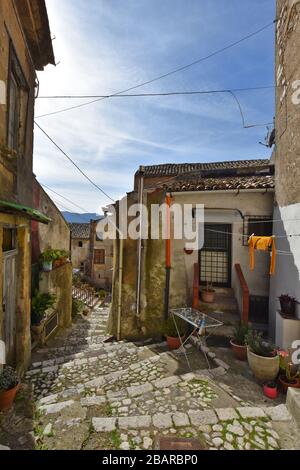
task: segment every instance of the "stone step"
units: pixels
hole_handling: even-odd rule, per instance
[[[104,343],[111,337],[109,336],[103,336],[101,341],[97,343],[89,343],[75,344],[69,345],[67,341],[66,341],[65,345],[57,346],[46,347],[41,349],[37,349],[34,353],[33,360],[35,362],[39,362],[47,358],[52,358],[59,357],[67,355],[72,355],[82,353],[87,353],[90,351],[97,351],[102,349],[108,343]]]
[[[95,394],[107,394],[121,393],[129,387],[136,387],[143,386],[151,377],[153,382],[173,375],[177,368],[177,361],[172,358],[167,352],[160,355],[154,353],[146,347],[140,348],[124,350],[122,354],[111,353],[98,359],[96,358],[87,359],[87,362],[82,363],[82,361],[76,365],[76,360],[70,364],[65,364],[60,368],[57,366],[51,366],[43,372],[33,370],[29,373],[28,378],[33,383],[35,395],[38,399],[54,396],[55,400],[63,400],[67,397]],[[141,372],[150,371],[149,377]],[[48,376],[48,383],[45,376]]]
[[[288,389],[287,396],[287,402],[286,400],[287,407],[289,411],[293,417],[299,427],[300,427],[300,389],[293,388],[289,387]]]
[[[26,374],[25,378],[33,384],[35,396],[39,398],[48,395],[74,389],[88,392],[92,389],[99,388],[102,383],[112,382],[108,387],[113,383],[113,378],[126,373],[130,366],[138,364],[156,355],[147,348],[137,348],[133,345],[128,346],[125,344],[116,350],[106,352],[98,356],[83,358],[79,358],[63,364],[57,364],[53,365],[46,362],[46,367],[33,369]]]

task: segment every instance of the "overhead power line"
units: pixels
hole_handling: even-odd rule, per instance
[[[39,96],[38,99],[76,99],[99,98],[118,98],[141,97],[150,97],[169,96],[188,95],[209,94],[213,94],[235,92],[253,91],[257,90],[272,89],[276,88],[276,85],[269,85],[265,86],[252,87],[240,88],[227,89],[205,90],[194,90],[162,92],[146,93],[124,94],[98,95],[59,95]]]
[[[90,212],[87,209],[83,208],[72,201],[64,196],[60,194],[51,188],[44,184],[42,184],[42,186],[52,192],[66,201],[70,203],[74,206],[84,211],[85,212]]]
[[[205,56],[195,60],[194,61],[165,73],[146,81],[110,95],[110,97],[120,95],[155,82],[172,75],[185,70],[196,65],[213,57],[224,52],[229,49],[259,34],[273,25],[278,20],[274,20],[255,31],[245,36],[240,39],[221,48]],[[40,118],[61,113],[71,110],[80,108],[102,100],[108,98],[104,97],[101,97],[88,102],[82,103],[78,105],[58,110],[38,116],[36,118]]]
[[[113,198],[112,198],[97,184],[86,174],[70,156],[58,145],[42,127],[35,121],[35,124],[41,131],[64,156],[68,159],[83,176],[97,189],[104,195],[113,202],[115,202]]]

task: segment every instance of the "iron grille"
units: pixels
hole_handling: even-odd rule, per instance
[[[200,284],[212,283],[217,286],[224,287],[230,286],[231,282],[231,226],[226,224],[205,224],[204,231],[204,244],[202,249],[199,253],[200,281]]]
[[[263,324],[268,324],[269,322],[269,298],[266,296],[260,296],[250,295],[250,303],[249,320],[254,323]]]
[[[46,339],[57,329],[58,325],[58,312],[55,312],[47,321],[45,325],[45,339]]]

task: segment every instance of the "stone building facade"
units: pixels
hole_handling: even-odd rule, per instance
[[[278,258],[278,267],[276,276],[272,279],[270,293],[270,335],[276,339],[276,320],[279,308],[278,297],[282,294],[288,294],[300,301],[300,181],[300,62],[299,58],[300,42],[300,0],[277,0],[276,55],[276,68],[275,72],[276,84],[276,119],[275,123],[276,137],[276,146],[274,152],[276,171],[276,204],[274,212],[274,222],[273,233],[278,237],[276,241],[277,247],[282,253]],[[300,320],[300,305],[297,304],[297,315]]]
[[[20,372],[26,368],[30,360],[31,347],[30,334],[30,288],[31,266],[31,244],[30,240],[31,220],[48,223],[49,219],[34,208],[32,195],[33,179],[32,166],[33,148],[34,103],[37,85],[36,70],[42,70],[49,63],[54,64],[54,58],[46,8],[44,0],[0,0],[0,81],[1,85],[0,114],[0,338],[4,340],[6,345],[6,359],[8,363],[17,365]]]
[[[84,274],[87,266],[90,249],[90,223],[70,223],[69,225],[71,233],[71,256],[72,264],[74,269],[79,269]]]

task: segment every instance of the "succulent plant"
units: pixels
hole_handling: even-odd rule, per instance
[[[253,331],[251,331],[247,334],[246,339],[246,343],[251,351],[255,354],[259,356],[266,357],[273,357],[277,354],[275,346],[265,340],[264,339],[261,332]]]
[[[15,387],[19,382],[19,378],[14,368],[11,367],[6,365],[3,368],[2,372],[0,372],[0,390],[3,391],[7,391]]]

